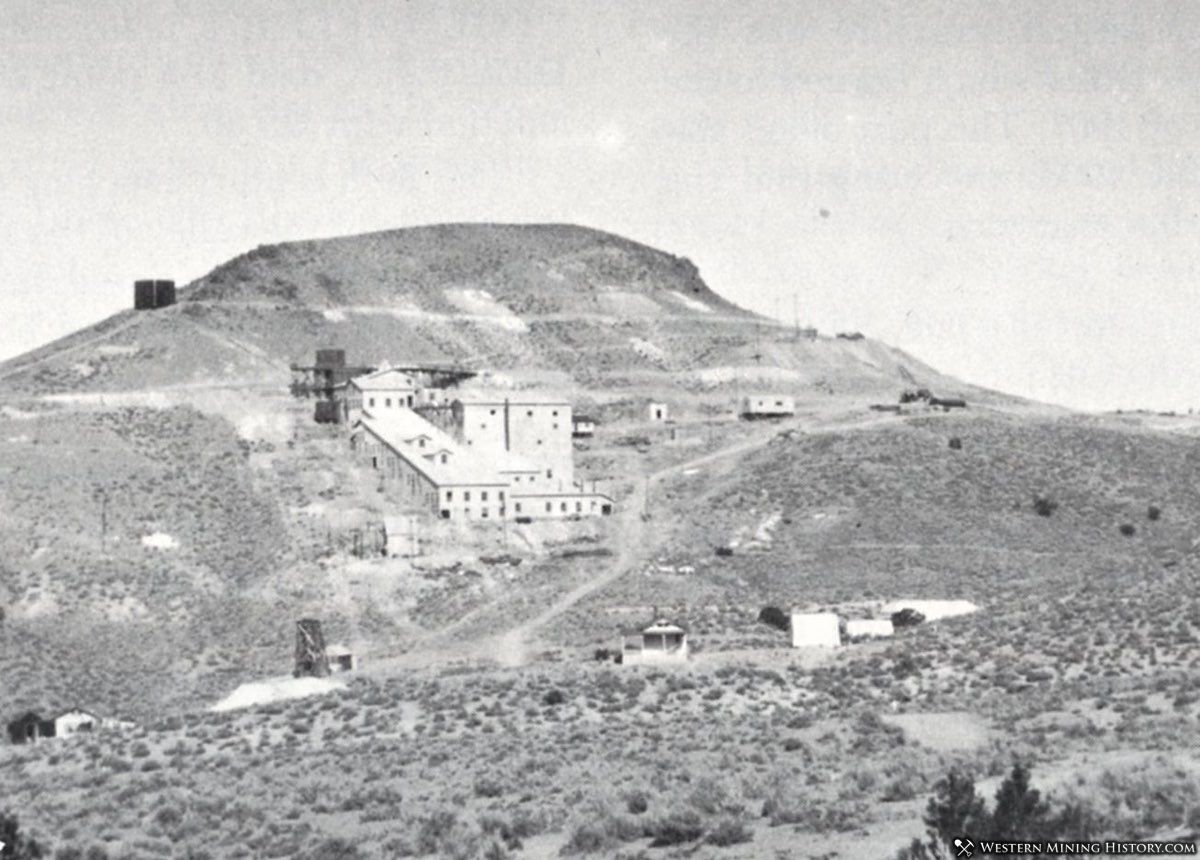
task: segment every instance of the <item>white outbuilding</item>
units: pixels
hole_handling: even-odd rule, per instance
[[[882,619],[849,619],[846,623],[846,634],[848,638],[881,638],[893,636],[894,632],[893,622],[888,618]]]
[[[839,615],[831,612],[817,612],[815,613],[793,613],[791,617],[792,647],[838,647],[842,644],[839,626]]]

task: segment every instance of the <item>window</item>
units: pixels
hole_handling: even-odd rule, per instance
[[[552,479],[553,475],[552,473],[552,469],[547,469],[547,473],[546,475],[547,479]]]
[[[451,511],[448,509],[442,509],[440,512],[440,517],[443,519],[451,519]]]
[[[498,492],[498,497],[500,501],[504,501],[505,497],[505,492],[502,490]]]
[[[447,502],[451,502],[453,499],[453,491],[446,491],[445,497]]]
[[[538,439],[537,442],[538,445],[542,445],[543,444],[543,440],[542,439]]]
[[[515,483],[519,483],[521,479],[521,475],[518,475],[514,477],[514,481]]]
[[[582,512],[582,503],[578,501],[575,504],[575,509],[577,513]]]
[[[470,491],[464,491],[464,495],[463,497],[465,502],[469,502],[471,498],[471,496]]]
[[[489,515],[487,506],[481,509],[481,518],[488,518]]]
[[[558,423],[556,420],[554,423],[554,429],[557,430],[558,428]]]
[[[481,429],[485,429],[487,428],[487,424],[482,422],[481,421],[480,427]]]
[[[374,407],[375,405],[375,398],[371,397],[373,398],[369,398],[369,403],[370,407]]]
[[[426,442],[425,438],[421,438],[420,440],[419,438],[418,444],[420,448],[424,448],[425,446],[425,442]]]
[[[407,406],[410,407],[413,405],[413,397],[412,395],[408,395],[406,399]]]
[[[385,401],[385,407],[390,408],[392,404],[391,398],[386,398]]]
[[[552,416],[555,417],[559,416],[558,415],[558,411],[557,410],[553,410],[552,412]]]
[[[519,514],[522,510],[522,504],[518,502],[519,503],[515,503],[515,512]]]
[[[548,513],[552,511],[552,505],[550,502],[546,502],[545,505],[546,512]]]
[[[567,510],[567,503],[563,501],[560,505],[560,510],[565,513]]]
[[[532,410],[527,410],[527,417],[533,417],[534,414]]]
[[[490,409],[489,412],[490,415],[495,416],[496,414],[496,410],[494,409]]]
[[[464,508],[463,512],[464,516],[464,518],[469,519],[470,517],[470,509],[468,508]]]
[[[488,491],[481,491],[480,497],[481,501],[487,501],[488,499]]]
[[[445,465],[448,461],[448,457],[444,452],[441,456],[441,463]]]

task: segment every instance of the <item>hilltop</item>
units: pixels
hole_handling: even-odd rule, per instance
[[[346,346],[353,361],[372,365],[386,360],[449,361],[504,373],[520,382],[577,386],[597,390],[712,391],[759,384],[796,393],[893,393],[899,387],[917,383],[953,393],[967,389],[900,351],[875,341],[802,336],[796,329],[740,309],[711,289],[691,261],[603,232],[575,226],[462,224],[413,228],[347,237],[263,246],[223,264],[179,290],[179,304],[153,312],[123,311],[96,325],[0,365],[0,374],[10,391],[37,395],[187,386],[287,385],[289,363],[308,361],[317,347]]]

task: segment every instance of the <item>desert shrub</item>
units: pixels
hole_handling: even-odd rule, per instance
[[[545,693],[543,697],[543,704],[547,706],[554,707],[561,705],[567,700],[562,691],[556,688],[552,688]]]
[[[645,813],[649,807],[648,795],[643,790],[635,790],[628,793],[625,798],[625,803],[627,811],[632,814],[637,815]]]
[[[643,837],[644,829],[638,821],[601,808],[595,815],[579,823],[572,829],[567,841],[561,850],[563,855],[602,853],[610,856],[616,847],[622,843],[636,840]]]
[[[356,860],[362,856],[356,845],[348,840],[342,838],[334,837],[323,841],[301,856],[306,860]]]
[[[775,628],[782,631],[787,632],[790,628],[790,620],[787,614],[780,608],[773,606],[766,606],[761,609],[758,616],[759,622]]]
[[[491,777],[483,776],[476,779],[474,785],[474,791],[477,797],[494,798],[502,796],[505,790],[504,785],[498,780]]]
[[[651,847],[661,847],[682,844],[695,841],[703,837],[705,829],[699,814],[692,809],[674,811],[649,823],[645,832],[651,839]]]
[[[961,438],[957,437],[951,437],[949,440],[949,448],[953,450],[962,450],[962,442]]]
[[[457,822],[457,816],[455,812],[448,810],[438,810],[420,820],[416,832],[416,848],[419,854],[431,854],[440,850],[444,840],[453,830]]]
[[[1033,506],[1035,511],[1039,516],[1046,517],[1051,517],[1058,507],[1058,503],[1048,497],[1040,495],[1034,495]]]
[[[1119,530],[1122,535],[1126,537],[1133,537],[1136,533],[1136,527],[1131,523],[1124,523],[1120,525]]]
[[[738,815],[744,812],[744,805],[739,794],[730,783],[717,777],[705,776],[696,781],[688,797],[688,801],[691,807],[707,816],[728,815]]]
[[[725,847],[750,842],[753,838],[753,832],[745,822],[736,818],[724,818],[711,828],[705,837],[705,842],[720,847]]]
[[[891,614],[891,619],[894,628],[902,628],[916,626],[925,621],[925,616],[921,613],[911,608],[904,608],[897,612]]]
[[[1158,521],[1162,513],[1161,508],[1156,505],[1152,504],[1148,506],[1147,513],[1147,518],[1151,521]]]
[[[596,662],[607,662],[614,658],[615,654],[610,648],[598,648],[594,650],[593,657]]]

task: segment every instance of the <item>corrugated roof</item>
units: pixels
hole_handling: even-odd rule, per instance
[[[498,473],[492,460],[462,448],[446,433],[411,410],[401,409],[378,416],[367,413],[360,420],[360,425],[403,458],[418,471],[438,486],[459,485],[508,487],[509,482]],[[428,459],[424,456],[443,449],[451,452],[446,463],[440,462],[440,458]],[[433,443],[422,447],[414,441],[423,437]]]

